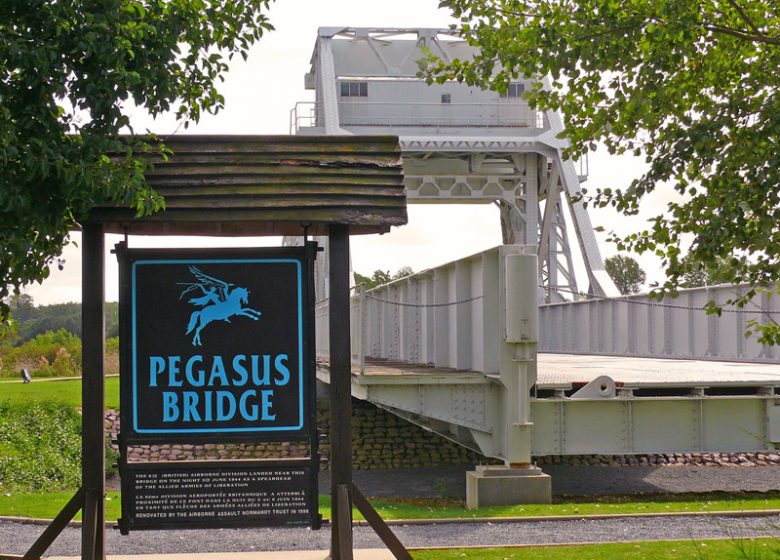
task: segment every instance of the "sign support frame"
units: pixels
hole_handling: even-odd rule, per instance
[[[105,559],[105,451],[104,428],[105,406],[104,359],[105,347],[105,323],[104,312],[105,290],[104,274],[105,262],[105,240],[103,224],[95,222],[86,222],[83,227],[82,240],[82,340],[83,347],[82,360],[82,449],[83,465],[82,470],[83,508],[82,539],[82,557],[88,559]]]

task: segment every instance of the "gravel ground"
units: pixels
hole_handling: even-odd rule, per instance
[[[671,466],[665,467],[633,466],[628,467],[548,465],[542,470],[552,476],[553,496],[584,496],[619,495],[730,492],[757,492],[780,491],[780,466],[740,467]],[[420,468],[389,471],[354,471],[353,478],[358,486],[365,495],[377,497],[397,496],[416,497],[465,497],[465,477],[466,467],[448,466],[440,468]],[[329,472],[323,471],[320,478],[321,492],[327,492]]]
[[[780,537],[780,516],[764,518],[648,518],[526,522],[518,523],[483,523],[393,526],[393,530],[408,547],[438,546],[563,543],[725,537],[743,537],[771,534]],[[731,468],[690,466],[660,467],[574,467],[557,465],[544,467],[553,477],[554,495],[613,495],[755,491],[780,491],[780,466]],[[110,554],[125,554],[191,552],[214,552],[328,549],[330,530],[274,529],[187,531],[153,531],[135,532],[125,537],[112,530],[107,532],[107,549]],[[371,496],[459,497],[464,494],[465,467],[387,471],[355,471],[354,479],[364,493]],[[23,554],[45,527],[37,525],[0,521],[0,554]],[[80,550],[80,528],[68,528],[55,542],[49,552],[53,555],[78,555]],[[382,547],[381,543],[369,527],[355,527],[355,547],[362,548]],[[329,472],[322,472],[321,491],[327,492]]]
[[[780,536],[780,516],[769,518],[645,518],[507,523],[478,523],[394,526],[393,530],[406,547],[566,543],[674,539],[684,540],[719,537],[737,538],[766,535]],[[134,532],[124,538],[114,530],[107,533],[107,551],[111,554],[222,552],[325,549],[329,547],[330,530],[289,529],[261,529],[194,531],[154,531]],[[0,522],[0,550],[7,554],[23,554],[43,528],[36,525]],[[80,530],[69,527],[55,542],[48,554],[55,555],[76,555],[80,553]],[[356,548],[381,548],[382,544],[369,527],[355,527],[354,540]]]

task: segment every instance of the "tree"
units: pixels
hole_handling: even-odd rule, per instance
[[[404,265],[396,271],[396,272],[392,277],[393,280],[397,280],[405,277],[414,274],[414,270],[408,265]]]
[[[734,275],[729,261],[719,260],[706,266],[700,263],[694,262],[691,255],[689,254],[682,258],[687,271],[683,276],[680,283],[680,287],[687,288],[693,288],[728,283],[728,279]]]
[[[262,11],[271,0],[238,0],[226,3],[218,0],[116,0],[53,2],[46,0],[19,0],[7,3],[0,12],[0,248],[0,301],[12,290],[47,277],[49,264],[60,254],[69,233],[97,202],[112,202],[135,208],[142,215],[164,208],[164,201],[143,181],[150,154],[166,155],[164,144],[155,137],[120,138],[118,134],[130,126],[129,114],[139,109],[154,115],[172,111],[185,123],[198,120],[203,112],[217,113],[224,102],[216,87],[228,68],[228,62],[236,53],[246,58],[250,45],[271,27]],[[8,313],[7,304],[1,303],[0,318]]]
[[[641,285],[646,281],[646,274],[641,268],[636,260],[631,256],[619,254],[605,259],[605,269],[622,295],[626,295],[640,292]]]
[[[644,195],[658,188],[671,189],[667,212],[654,218],[648,228],[626,236],[610,234],[618,249],[654,253],[662,259],[667,278],[657,294],[674,293],[692,266],[712,266],[720,259],[729,262],[730,282],[748,282],[752,288],[734,302],[743,306],[758,288],[780,277],[780,30],[780,9],[770,0],[624,0],[444,0],[442,5],[450,8],[461,23],[463,38],[482,50],[471,61],[430,62],[424,72],[429,81],[453,79],[503,90],[517,77],[547,77],[549,88],[540,81],[524,93],[531,107],[562,111],[570,144],[567,155],[578,157],[602,143],[611,153],[644,156],[649,168],[624,191],[605,185],[590,193],[589,203],[600,207],[611,206],[627,215],[636,215]],[[759,341],[780,344],[780,329],[775,325],[762,326]],[[682,248],[690,238],[691,261],[682,260]]]
[[[396,273],[391,275],[389,271],[385,271],[378,269],[374,271],[371,277],[368,277],[356,272],[354,274],[356,283],[361,284],[368,290],[401,278],[414,274],[414,272],[412,268],[408,266],[402,266]]]

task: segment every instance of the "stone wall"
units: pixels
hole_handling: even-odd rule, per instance
[[[485,458],[436,434],[429,432],[390,413],[359,400],[353,399],[352,429],[353,437],[353,468],[358,469],[381,469],[486,463]],[[304,457],[308,455],[308,443],[281,443],[217,444],[194,445],[190,444],[176,444],[131,446],[128,459],[132,462],[141,461],[171,461],[261,458],[282,457]],[[323,459],[322,468],[327,468],[330,446],[327,436],[330,410],[325,399],[319,401],[317,418],[319,431],[323,436],[320,442],[320,453]],[[115,440],[119,425],[118,412],[109,410],[106,415],[106,428]]]
[[[771,465],[780,465],[780,452],[759,452],[757,453],[680,453],[631,455],[587,455],[565,456],[551,456],[537,457],[535,461],[538,466],[553,465],[557,464],[579,466],[667,466],[690,465],[732,467],[747,467]]]
[[[358,469],[381,469],[495,463],[495,460],[487,459],[448,440],[363,401],[353,399],[352,429],[353,433],[353,468]],[[749,467],[780,463],[780,452],[756,453],[713,453],[697,454],[685,453],[642,455],[605,455],[547,456],[535,458],[535,463],[542,467],[552,464],[606,466],[659,466],[694,465],[732,467]],[[281,443],[221,444],[192,445],[188,444],[132,446],[129,455],[129,461],[170,461],[262,458],[283,457],[304,457],[308,455],[308,443]],[[323,437],[320,444],[320,452],[323,458],[323,468],[327,468],[330,446],[327,438],[329,415],[327,400],[321,399],[318,405],[318,427]],[[115,439],[119,424],[117,411],[108,411],[106,415],[106,428]]]

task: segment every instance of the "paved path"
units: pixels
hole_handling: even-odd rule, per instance
[[[673,539],[734,538],[767,535],[780,536],[780,515],[769,518],[645,518],[499,523],[472,523],[394,526],[393,530],[407,547],[566,543]],[[306,529],[265,529],[221,530],[153,531],[134,532],[124,537],[114,530],[107,533],[107,550],[109,554],[229,552],[275,550],[320,550],[329,548],[330,530],[313,531]],[[2,522],[0,526],[0,550],[7,554],[22,554],[44,528],[36,525]],[[80,550],[80,529],[68,527],[48,552],[54,555],[77,555]],[[354,540],[356,548],[377,548],[383,545],[369,527],[355,527]]]

